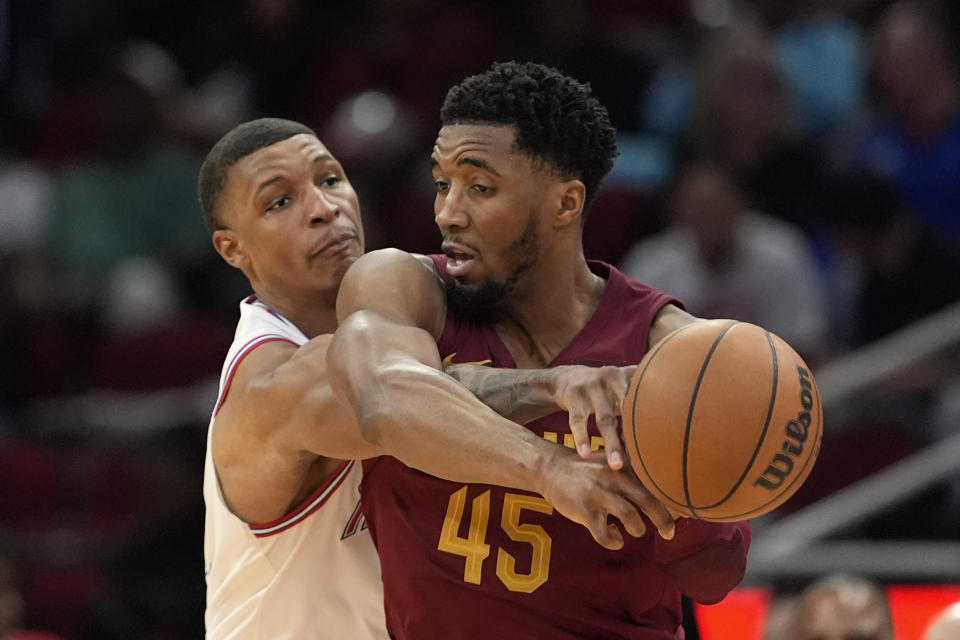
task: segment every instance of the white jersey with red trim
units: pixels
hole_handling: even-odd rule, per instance
[[[377,556],[359,506],[359,487],[362,471],[360,462],[349,461],[299,506],[276,522],[249,525],[231,512],[224,500],[211,456],[210,435],[216,426],[216,416],[239,364],[252,350],[265,343],[280,340],[302,345],[309,339],[291,323],[251,296],[240,304],[240,320],[221,375],[219,395],[208,433],[203,492],[206,508],[204,552],[207,593],[205,620],[207,639],[386,639],[381,578]]]

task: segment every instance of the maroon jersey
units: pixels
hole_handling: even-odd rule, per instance
[[[587,529],[561,516],[542,496],[503,487],[448,482],[410,468],[391,456],[365,460],[361,500],[381,559],[388,630],[392,637],[405,639],[508,638],[553,639],[613,638],[653,640],[682,640],[680,588],[701,600],[717,601],[743,576],[750,533],[747,523],[717,524],[681,519],[671,542],[659,538],[649,521],[646,536],[636,539],[624,533],[625,547],[618,551],[606,550],[594,541]],[[590,321],[551,365],[579,364],[592,366],[637,364],[646,352],[650,324],[658,310],[675,299],[629,279],[608,264],[590,262],[591,270],[609,281],[600,303]],[[453,363],[482,362],[504,369],[517,366],[493,328],[464,325],[449,313],[439,344],[440,355]],[[526,427],[549,440],[572,446],[567,413],[558,412],[530,423]],[[444,256],[434,256],[440,274],[447,279]],[[595,447],[600,445],[599,432],[591,420],[590,431]]]

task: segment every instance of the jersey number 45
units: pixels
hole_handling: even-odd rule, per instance
[[[521,512],[526,509],[550,515],[554,512],[551,504],[540,497],[505,492],[502,512],[501,527],[511,540],[532,545],[532,556],[530,574],[516,573],[516,561],[513,555],[501,548],[497,552],[496,576],[510,591],[532,593],[548,580],[552,540],[550,536],[540,525],[520,523]],[[473,499],[468,533],[465,538],[459,534],[469,487],[465,486],[450,496],[449,502],[437,548],[441,551],[465,557],[464,581],[475,584],[481,584],[483,563],[490,554],[490,545],[486,543],[490,506],[490,489]]]

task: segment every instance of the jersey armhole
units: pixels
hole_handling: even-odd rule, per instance
[[[249,523],[248,526],[255,536],[259,538],[268,537],[283,532],[304,520],[323,506],[344,482],[357,461],[350,460],[343,463],[333,475],[329,478],[308,497],[287,514],[271,522],[259,524]]]
[[[243,360],[256,348],[270,342],[286,342],[298,346],[296,342],[286,337],[274,334],[261,335],[251,339],[238,351],[230,363],[227,369],[223,385],[216,403],[213,415],[215,418],[220,410],[226,398],[236,372]]]

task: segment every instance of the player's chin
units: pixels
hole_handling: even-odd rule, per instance
[[[474,296],[477,295],[483,295],[485,289],[490,286],[489,279],[478,273],[470,273],[465,275],[451,278],[451,283],[455,288],[468,295]]]
[[[471,277],[467,275],[456,276],[451,279],[457,286],[464,288],[475,288],[482,284],[482,279]]]
[[[454,280],[466,286],[478,287],[490,281],[491,281],[491,274],[484,264],[477,260],[472,260],[462,272],[456,275],[452,274]]]

